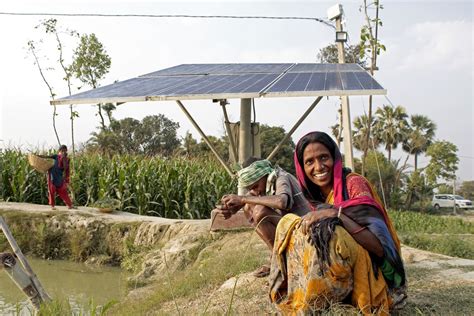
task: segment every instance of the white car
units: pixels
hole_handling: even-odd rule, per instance
[[[448,207],[452,208],[456,202],[456,208],[468,209],[473,207],[472,202],[472,201],[463,198],[462,196],[449,194],[435,194],[431,203],[432,206],[436,209],[442,208],[444,207]]]

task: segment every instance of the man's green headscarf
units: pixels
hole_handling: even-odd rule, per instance
[[[238,171],[238,188],[246,188],[253,184],[259,180],[264,176],[270,174],[273,170],[271,163],[267,160],[259,160],[254,162],[249,166]]]

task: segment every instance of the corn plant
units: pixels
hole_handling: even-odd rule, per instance
[[[98,200],[109,198],[118,200],[120,210],[145,215],[152,215],[170,218],[208,218],[218,199],[224,194],[234,192],[236,187],[236,183],[217,162],[211,159],[174,157],[170,158],[137,156],[131,155],[117,155],[110,157],[103,156],[96,154],[88,154],[80,153],[74,159],[74,170],[71,174],[71,183],[70,187],[74,194],[76,204],[86,206],[91,205]],[[47,187],[45,175],[35,172],[27,163],[26,155],[18,149],[0,151],[0,166],[1,170],[0,197],[4,200],[43,204],[47,204]]]

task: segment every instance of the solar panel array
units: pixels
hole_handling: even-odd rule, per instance
[[[362,95],[369,95],[386,94],[386,90],[379,84],[362,68],[356,64],[312,64],[268,63],[266,64],[184,64],[150,73],[120,82],[53,101],[52,104],[64,104],[143,101],[156,100],[216,99],[305,96]]]

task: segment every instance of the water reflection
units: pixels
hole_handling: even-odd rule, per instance
[[[55,299],[68,299],[73,307],[89,306],[89,300],[92,299],[96,305],[104,304],[112,300],[119,300],[125,296],[126,292],[126,281],[127,275],[118,268],[89,266],[84,264],[66,261],[52,261],[35,259],[29,258],[28,260],[43,286],[51,297]],[[0,270],[0,315],[16,315],[19,309],[22,315],[28,315],[31,309],[25,295],[21,292],[5,272]]]

